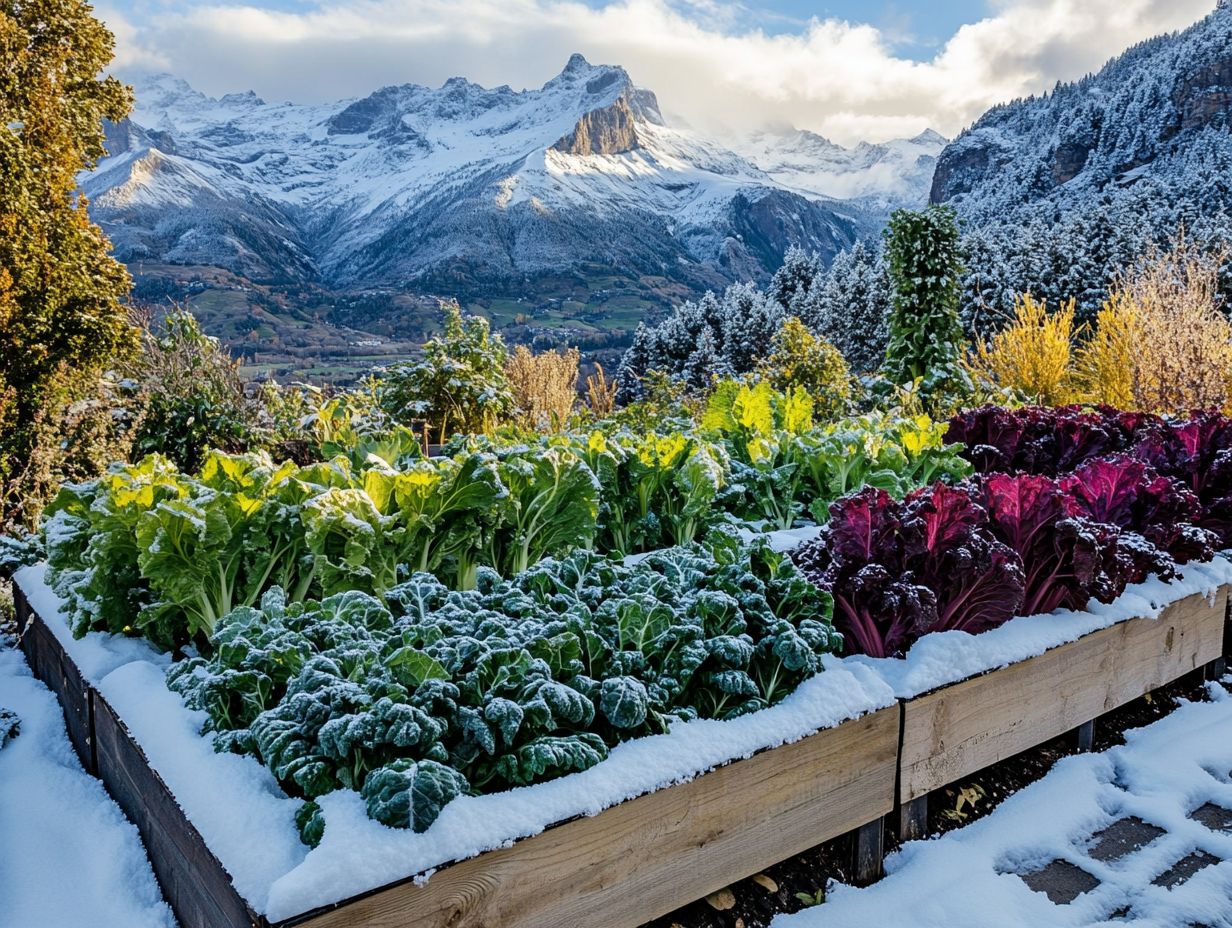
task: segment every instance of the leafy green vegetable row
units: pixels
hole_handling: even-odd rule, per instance
[[[831,600],[806,581],[786,557],[719,531],[705,545],[671,548],[629,567],[586,551],[541,562],[508,582],[481,568],[476,591],[453,592],[424,572],[385,592],[383,600],[356,591],[291,605],[278,588],[264,596],[259,608],[239,608],[219,621],[212,637],[213,656],[179,661],[169,672],[170,685],[194,708],[205,710],[219,748],[258,756],[290,794],[308,799],[299,819],[305,842],[318,842],[323,824],[313,799],[338,788],[359,790],[372,817],[388,825],[424,830],[452,797],[538,782],[595,765],[621,740],[666,731],[672,719],[727,718],[775,703],[821,667],[821,657],[842,644],[830,621]]]
[[[473,586],[481,563],[511,575],[547,555],[588,546],[593,539],[599,487],[589,467],[567,448],[496,457],[490,454],[466,453],[453,458],[410,461],[398,469],[374,454],[357,463],[345,456],[303,468],[288,463],[276,467],[267,456],[211,453],[197,477],[184,475],[159,456],[115,468],[97,481],[64,487],[50,508],[45,534],[51,584],[67,601],[75,634],[94,629],[145,636],[168,649],[208,638],[220,618],[239,606],[255,604],[263,592],[277,585],[293,601],[352,590],[381,594],[415,571],[426,571],[459,588]]]
[[[819,426],[813,423],[813,399],[799,387],[780,394],[763,381],[753,385],[728,380],[717,387],[700,425],[705,433],[720,436],[731,456],[730,484],[720,498],[721,507],[745,520],[765,522],[772,529],[787,529],[806,516],[821,525],[829,519],[829,503],[865,486],[876,486],[896,497],[940,479],[955,480],[970,472],[970,465],[959,456],[960,446],[944,442],[945,426],[924,415],[907,417],[878,412]]]
[[[354,589],[379,596],[414,572],[427,572],[456,589],[472,588],[481,565],[510,578],[545,557],[586,548],[620,556],[692,542],[729,517],[780,528],[810,516],[824,522],[830,501],[867,483],[899,495],[938,476],[957,476],[967,468],[928,419],[866,417],[815,427],[811,399],[805,392],[775,393],[767,384],[721,386],[700,426],[683,431],[637,433],[624,428],[554,435],[533,444],[504,444],[488,439],[464,441],[452,457],[422,460],[410,432],[360,437],[337,446],[335,458],[305,467],[277,465],[264,455],[208,454],[198,475],[183,474],[158,455],[113,469],[97,481],[64,487],[48,510],[45,537],[52,584],[67,601],[77,635],[91,629],[144,635],[167,649],[207,640],[218,619],[238,606],[255,604],[264,591],[278,585],[292,602]]]

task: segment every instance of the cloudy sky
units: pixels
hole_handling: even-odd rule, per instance
[[[97,10],[118,35],[118,72],[171,71],[211,95],[253,89],[268,100],[316,102],[366,94],[383,85],[411,82],[436,85],[457,74],[488,86],[538,87],[561,70],[570,53],[580,50],[591,62],[623,65],[639,85],[655,90],[668,117],[719,135],[773,124],[812,129],[843,143],[913,135],[929,126],[951,136],[992,104],[1050,88],[1056,81],[1078,78],[1136,41],[1189,25],[1214,8],[1214,0],[832,0],[815,4],[801,0],[309,0],[254,0],[250,3],[171,0],[98,0]]]

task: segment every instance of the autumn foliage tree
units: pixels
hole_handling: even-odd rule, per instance
[[[815,413],[822,418],[836,417],[845,413],[852,397],[852,378],[842,354],[826,340],[811,333],[797,317],[788,317],[774,338],[772,354],[760,364],[757,373],[778,390],[785,393],[796,387],[803,388],[813,400]]]
[[[994,387],[1006,388],[1037,404],[1054,405],[1070,401],[1072,392],[1070,363],[1074,336],[1075,301],[1070,300],[1053,313],[1049,313],[1043,301],[1034,299],[1030,294],[1022,294],[1017,298],[1014,316],[1004,328],[989,339],[977,343],[970,365],[974,376]]]
[[[1193,409],[1232,408],[1232,324],[1223,310],[1219,285],[1219,270],[1227,255],[1202,251],[1180,234],[1167,250],[1153,249],[1138,266],[1120,274],[1097,317],[1094,334],[1077,352],[1075,379],[1085,399],[1155,412],[1178,413]]]
[[[75,177],[104,154],[103,119],[121,120],[131,108],[130,91],[115,78],[99,76],[113,58],[113,37],[82,0],[0,0],[0,398],[0,477],[4,521],[31,522],[58,476],[54,450],[61,445],[60,424],[69,404],[95,391],[101,371],[136,343],[123,302],[131,283],[125,268],[109,254],[109,241],[88,217]]]

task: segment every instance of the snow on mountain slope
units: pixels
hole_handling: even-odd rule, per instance
[[[922,205],[927,201],[937,157],[948,141],[930,129],[911,139],[897,139],[878,144],[862,142],[851,148],[846,148],[812,132],[792,129],[787,131],[765,131],[752,134],[738,143],[735,148],[773,179],[787,187],[807,193],[840,199],[866,198],[887,206]]]
[[[1089,211],[1100,198],[1117,198],[1117,192],[1156,186],[1167,200],[1184,202],[1195,213],[1213,213],[1228,204],[1227,166],[1232,148],[1232,3],[1222,0],[1213,12],[1186,30],[1145,40],[1108,62],[1101,70],[1072,83],[1059,84],[1051,92],[993,107],[942,151],[930,193],[933,202],[950,202],[972,221],[999,220],[1043,203],[1066,212]]]
[[[696,289],[771,273],[791,243],[832,255],[873,230],[876,219],[864,203],[844,203],[826,196],[825,189],[915,193],[915,181],[891,182],[917,149],[924,158],[932,140],[888,149],[856,149],[862,162],[843,161],[846,182],[812,176],[805,147],[790,150],[769,173],[743,156],[690,132],[665,125],[653,92],[636,88],[623,68],[592,65],[576,54],[559,75],[537,90],[484,88],[457,77],[434,89],[411,84],[384,88],[364,98],[319,105],[267,103],[250,92],[213,99],[168,74],[136,80],[137,105],[130,121],[108,128],[108,156],[82,181],[94,216],[111,236],[122,260],[217,265],[263,281],[315,281],[343,289],[380,286],[495,290],[536,276],[598,265],[632,278],[664,278]]]

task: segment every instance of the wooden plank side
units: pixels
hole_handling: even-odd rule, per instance
[[[1228,591],[1221,586],[1213,605],[1198,593],[1169,605],[1157,619],[1132,619],[1095,632],[1030,659],[904,702],[899,801],[907,802],[969,774],[1060,735],[1216,659],[1222,651],[1223,627]]]
[[[281,923],[323,928],[390,928],[413,925],[417,928],[632,928],[890,812],[893,805],[901,708],[893,706],[803,739],[732,763],[688,782],[629,801],[591,817],[573,820],[518,843],[445,868],[420,886],[409,880],[318,913]]]
[[[251,928],[265,923],[251,911],[235,889],[228,874],[184,814],[160,776],[150,767],[147,759],[107,701],[94,692],[94,713],[99,775],[110,794],[139,830],[159,883],[182,928]]]
[[[21,646],[34,675],[48,686],[58,698],[65,718],[67,733],[84,769],[93,775],[97,770],[93,739],[92,705],[90,695],[91,688],[76,664],[63,648],[54,634],[41,617],[30,609],[23,593],[15,585],[14,594],[19,611],[19,628],[24,628]]]

